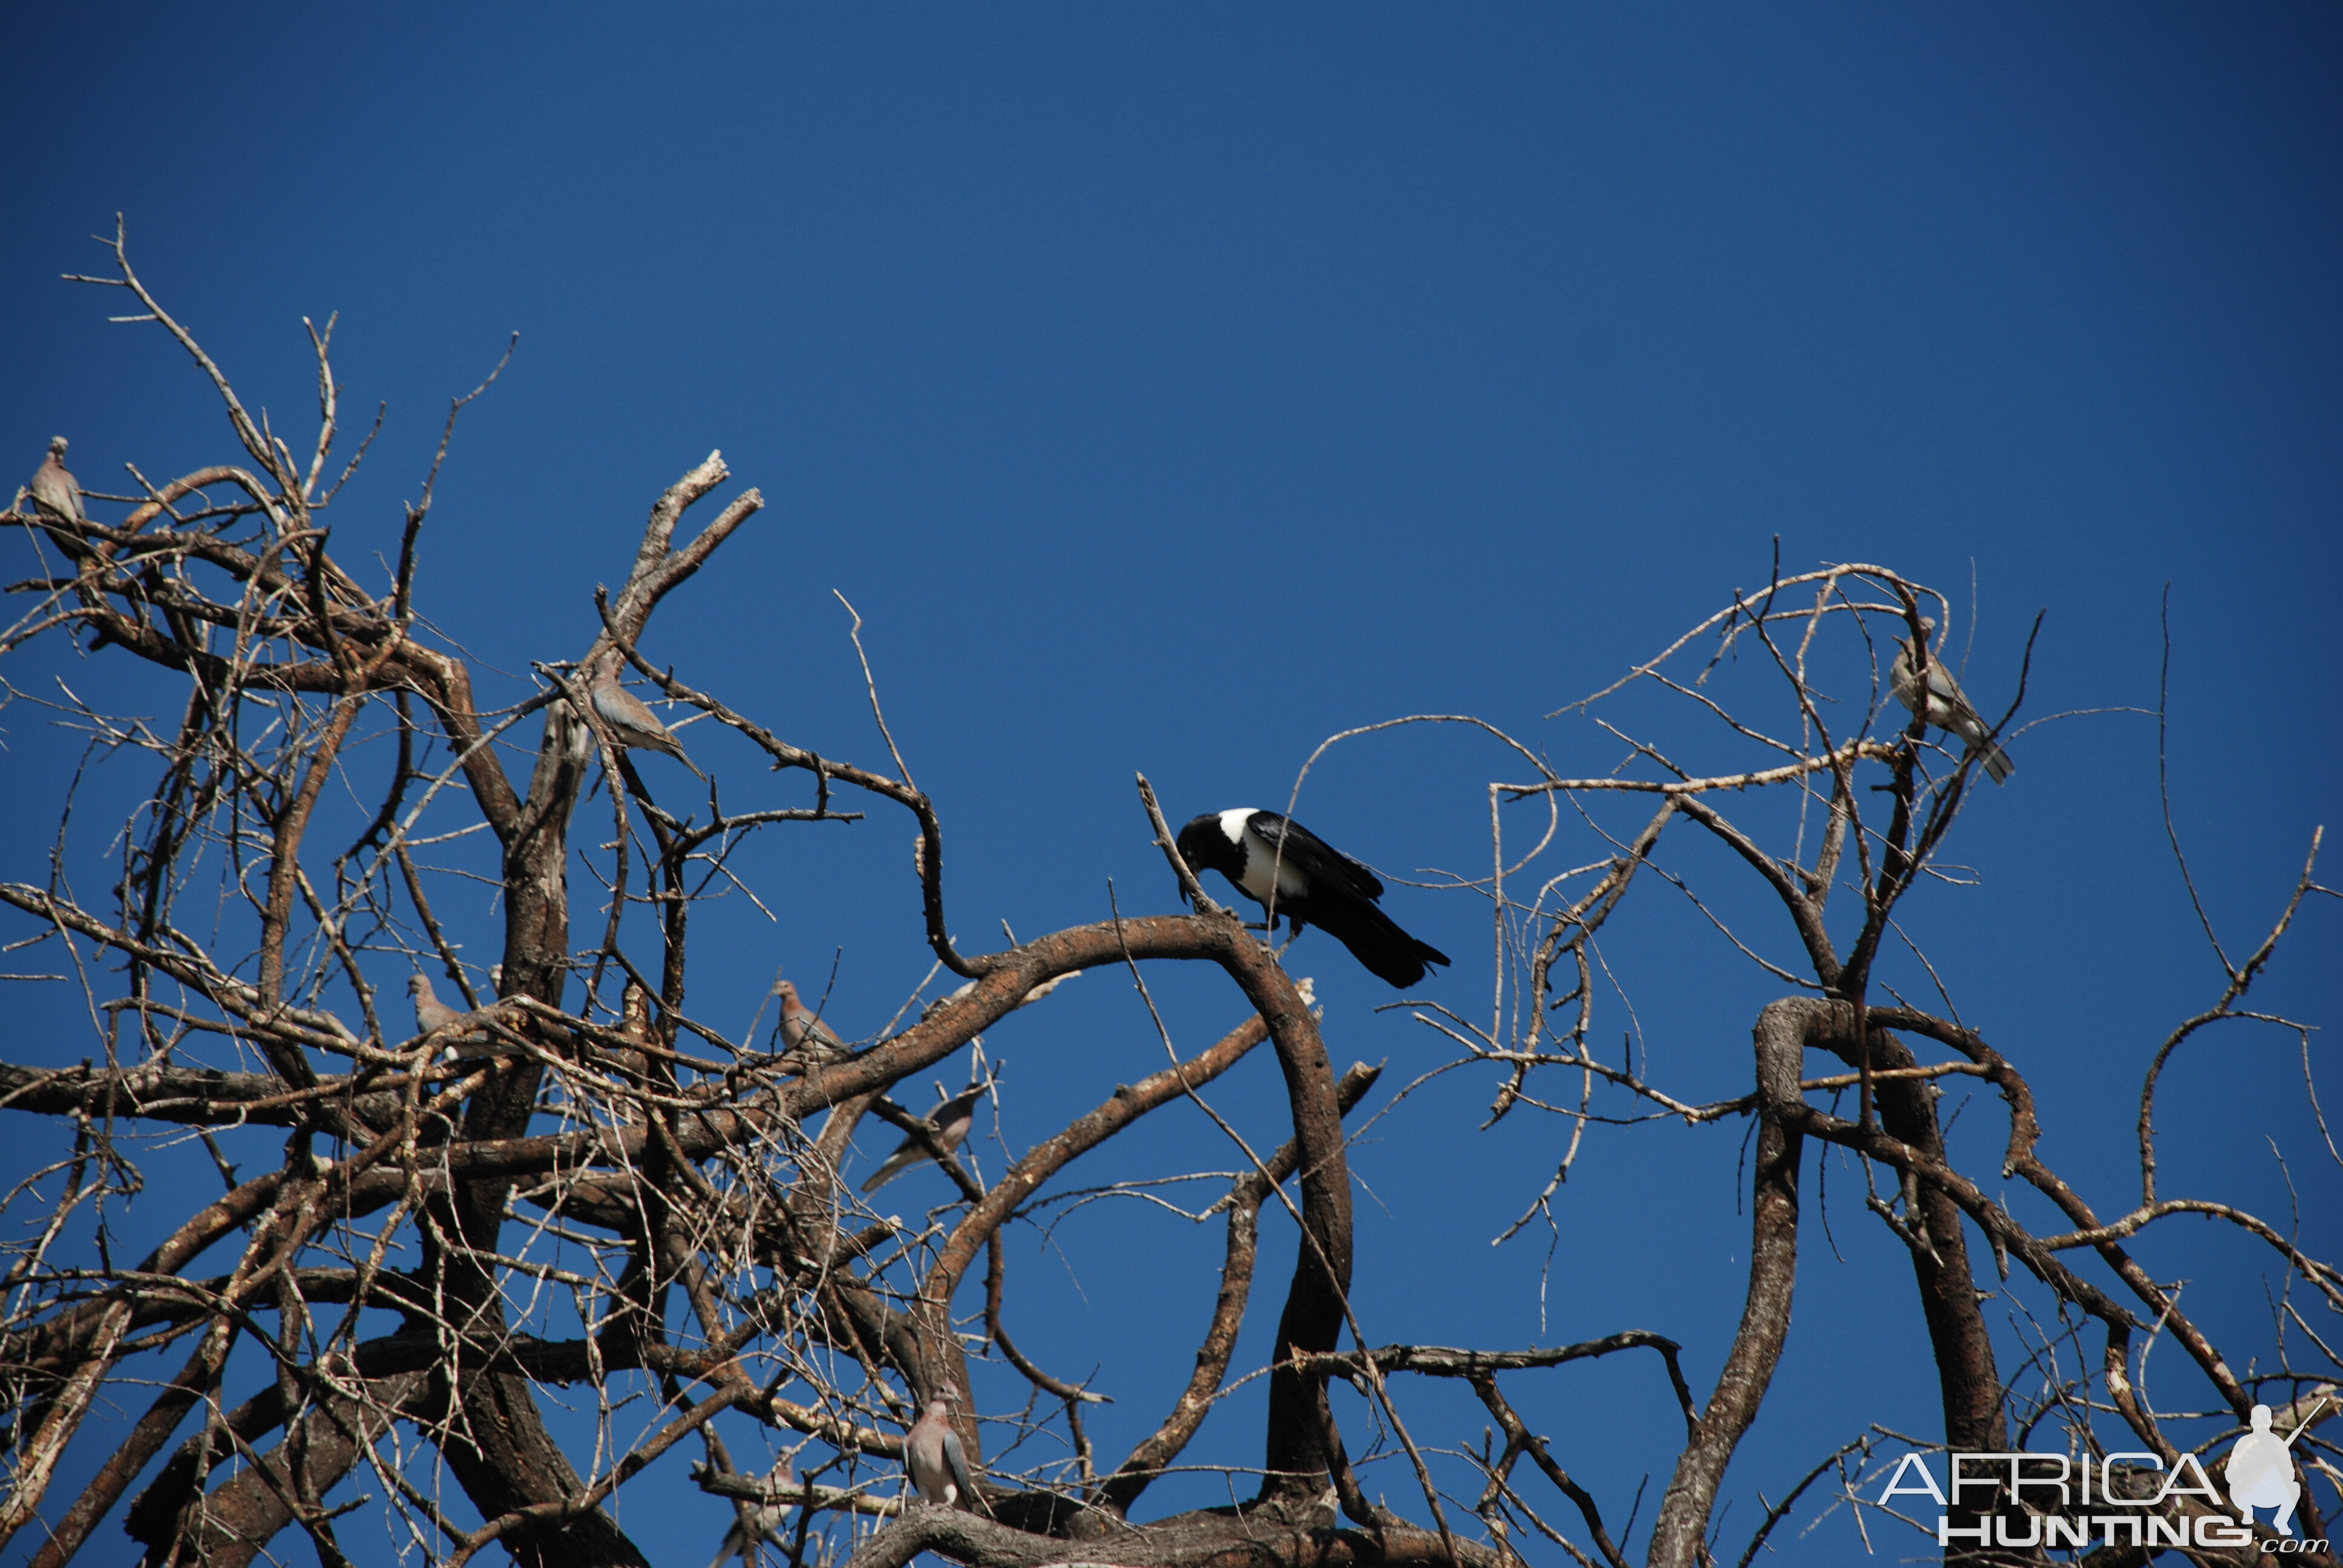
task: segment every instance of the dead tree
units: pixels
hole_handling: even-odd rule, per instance
[[[1724,1473],[1763,1402],[1790,1322],[1805,1145],[1839,1144],[1875,1176],[1868,1206],[1907,1245],[1941,1378],[1947,1444],[1996,1450],[2047,1412],[2017,1408],[1980,1311],[1970,1238],[2032,1277],[2100,1359],[2067,1382],[2066,1441],[2088,1449],[2094,1400],[2167,1462],[2177,1451],[2125,1375],[2143,1332],[2171,1334],[2239,1422],[2268,1386],[2309,1393],[2312,1372],[2241,1380],[2123,1244],[2170,1214],[2212,1215],[2259,1236],[2331,1312],[2343,1280],[2258,1218],[2155,1187],[2151,1075],[2140,1104],[2142,1196],[2107,1216],[2043,1163],[2026,1079],[1986,1039],[1875,989],[1871,975],[1900,902],[1926,885],[1976,773],[1883,704],[1875,638],[1899,632],[1935,658],[1920,613],[1931,591],[1875,565],[1789,576],[1734,602],[1622,684],[1681,692],[1770,763],[1700,777],[1637,741],[1615,776],[1566,779],[1513,741],[1533,775],[1490,786],[1493,874],[1459,886],[1488,902],[1499,938],[1498,1001],[1485,1023],[1426,1006],[1417,1015],[1501,1080],[1496,1116],[1535,1106],[1568,1120],[1563,1171],[1613,1102],[1693,1122],[1755,1120],[1753,1259],[1738,1337],[1716,1386],[1696,1397],[1664,1335],[1644,1328],[1554,1351],[1365,1348],[1349,1302],[1354,1261],[1344,1123],[1377,1074],[1334,1071],[1311,1002],[1262,940],[1195,881],[1142,779],[1141,804],[1190,912],[1123,915],[977,954],[950,937],[941,820],[892,748],[885,767],[814,754],[644,655],[655,615],[764,504],[712,454],[655,499],[637,553],[586,647],[548,651],[528,691],[495,704],[417,612],[436,458],[384,582],[336,560],[328,509],[366,447],[343,464],[330,326],[313,331],[321,417],[306,459],[246,410],[226,377],[134,272],[117,233],[111,276],[210,378],[242,455],[69,518],[24,498],[2,518],[43,562],[0,656],[45,636],[169,671],[184,703],[169,729],[9,685],[10,702],[59,708],[102,749],[151,759],[152,794],[115,837],[100,897],[66,809],[47,878],[0,882],[15,949],[50,952],[86,987],[96,1050],[75,1068],[0,1063],[0,1108],[61,1128],[68,1152],[14,1185],[0,1359],[8,1476],[0,1542],[27,1532],[39,1568],[71,1561],[113,1520],[157,1563],[245,1563],[288,1530],[337,1563],[334,1489],[364,1476],[422,1561],[464,1563],[492,1545],[530,1564],[644,1563],[604,1503],[688,1442],[719,1533],[722,1510],[796,1507],[771,1546],[795,1563],[901,1564],[922,1550],[987,1568],[1085,1562],[1140,1568],[1519,1561],[1524,1523],[1578,1563],[1626,1563],[1600,1506],[1514,1411],[1499,1381],[1626,1351],[1661,1359],[1686,1437],[1647,1550],[1654,1565],[1703,1563]],[[1185,1392],[1127,1457],[1101,1462],[1081,1421],[1097,1392],[1061,1379],[1007,1332],[1003,1235],[1071,1162],[1268,1046],[1282,1071],[1292,1136],[1246,1162],[1217,1205],[1227,1240],[1218,1294]],[[956,987],[860,1042],[803,1023],[732,1039],[690,1011],[690,924],[748,834],[884,813],[915,827],[923,943]],[[1722,1104],[1684,1101],[1596,1049],[1594,936],[1654,867],[1671,829],[1714,835],[1774,892],[1806,962],[1755,1022],[1752,1092]],[[1230,1031],[1035,1144],[988,1187],[891,1094],[1072,973],[1170,960],[1216,964],[1242,1000]],[[1142,1522],[1138,1507],[1232,1383],[1264,1209],[1291,1215],[1302,1239],[1279,1318],[1252,1503]],[[1035,1391],[1015,1427],[1054,1422],[1071,1461],[990,1466],[969,1404],[955,1414],[982,1507],[902,1509],[896,1482],[905,1428],[938,1388],[970,1389],[970,1339]],[[2008,1107],[2007,1172],[2046,1194],[2072,1228],[2037,1235],[1946,1157],[1936,1084],[1952,1074],[1990,1082]],[[1402,1374],[1463,1379],[1491,1412],[1473,1526],[1449,1510],[1394,1390]],[[961,1197],[924,1231],[880,1218],[839,1177],[849,1138],[874,1116],[925,1145]],[[143,1146],[194,1139],[217,1157],[226,1185],[134,1261],[112,1250],[107,1199],[138,1188]],[[627,750],[647,733],[594,695],[623,675],[657,695],[708,770],[688,806],[658,801]],[[1364,1392],[1422,1487],[1420,1518],[1367,1500],[1327,1394],[1338,1377]],[[1731,714],[1669,661],[1709,645],[1773,669],[1793,718],[1785,738]],[[494,839],[498,962],[468,963],[449,930],[471,884],[435,857],[476,829]],[[2232,1019],[2314,882],[2308,867],[2284,920],[2157,1060]],[[795,1457],[782,1480],[740,1473],[714,1417],[765,1426]],[[1608,843],[1595,864],[1539,882],[1529,868],[1560,841],[1564,805]],[[1769,849],[1726,813],[1755,794],[1797,800],[1795,842]],[[377,988],[430,970],[450,1010],[419,1035]],[[1870,670],[1873,698],[1834,734],[1813,671]],[[587,1399],[598,1417],[589,1452],[557,1441],[540,1399]],[[1523,1496],[1524,1457],[1577,1509],[1567,1532]],[[1504,806],[1548,812],[1531,855],[1509,863]],[[69,1444],[105,1455],[76,1496],[51,1495]],[[756,759],[750,803],[732,806],[720,753]],[[261,1392],[227,1402],[230,1364],[268,1369]],[[185,1358],[157,1387],[119,1369],[154,1354]],[[1613,834],[1601,808],[1633,795],[1641,825]],[[2331,1450],[2306,1433],[2300,1464],[2332,1480]],[[600,907],[572,919],[581,865]],[[448,1477],[482,1523],[451,1518]]]

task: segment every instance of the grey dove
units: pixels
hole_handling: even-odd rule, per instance
[[[795,1483],[795,1473],[786,1458],[779,1462],[764,1482],[769,1499],[735,1509],[736,1516],[709,1568],[719,1568],[729,1559],[736,1555],[749,1568],[754,1568],[759,1545],[781,1528],[793,1508],[793,1503],[770,1500],[771,1494]]]
[[[907,1473],[923,1501],[950,1508],[964,1502],[972,1511],[984,1511],[968,1469],[963,1445],[950,1418],[950,1404],[960,1397],[954,1384],[943,1383],[933,1392],[921,1416],[906,1435],[904,1453]]]
[[[1982,752],[1982,767],[1996,784],[2004,781],[2014,770],[2014,765],[2000,747],[1990,739],[1990,728],[1965,695],[1952,673],[1932,648],[1926,664],[1926,719],[1959,738],[1974,752]],[[1922,706],[1919,675],[1909,639],[1897,638],[1898,652],[1890,668],[1890,685],[1895,697],[1908,709],[1918,714]],[[1923,618],[1920,623],[1925,632],[1934,632],[1934,619]]]
[[[987,1086],[978,1083],[939,1103],[926,1119],[936,1131],[935,1141],[947,1152],[957,1150],[972,1126],[976,1106]],[[926,1146],[916,1136],[907,1136],[894,1152],[861,1184],[860,1191],[866,1194],[876,1191],[914,1164],[933,1158]]]
[[[81,489],[73,475],[65,468],[63,459],[68,446],[65,437],[53,437],[46,457],[26,486],[38,509],[65,522],[83,523],[87,521]]]
[[[412,997],[418,1032],[425,1034],[435,1033],[459,1023],[465,1015],[458,1010],[447,1006],[437,998],[427,976],[419,972],[411,976],[408,988]]]
[[[437,997],[428,977],[419,972],[410,977],[409,985],[419,1032],[428,1035],[449,1030],[462,1030],[468,1014],[447,1005]],[[467,1034],[447,1041],[447,1048],[459,1057],[474,1057],[489,1053],[490,1044],[477,1034]]]
[[[622,687],[613,668],[605,668],[594,679],[589,689],[589,699],[594,709],[619,746],[658,751],[677,759],[699,776],[701,771],[692,763],[675,737],[644,702]]]
[[[850,1050],[815,1012],[806,1008],[793,982],[785,979],[776,982],[774,991],[781,1002],[780,1033],[787,1053],[803,1053],[816,1065],[842,1060]]]

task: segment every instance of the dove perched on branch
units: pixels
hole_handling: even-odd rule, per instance
[[[1972,752],[1982,752],[1981,764],[1993,781],[2002,783],[2014,770],[2014,765],[2000,747],[1990,739],[1991,729],[1967,699],[1950,671],[1931,648],[1926,661],[1926,719],[1963,740]],[[1921,680],[1910,640],[1898,638],[1898,651],[1889,671],[1892,694],[1908,709],[1917,714],[1922,711]],[[1924,617],[1919,623],[1925,635],[1935,631],[1935,620]]]
[[[922,1500],[949,1508],[962,1504],[976,1512],[987,1512],[973,1483],[966,1462],[964,1448],[950,1417],[950,1405],[960,1398],[954,1384],[940,1384],[930,1398],[922,1415],[907,1434],[904,1448],[906,1471]]]
[[[433,1034],[459,1023],[465,1015],[462,1011],[448,1006],[437,998],[427,975],[418,972],[410,977],[408,987],[412,998],[418,1031],[424,1034]]]
[[[956,1151],[972,1127],[976,1105],[989,1087],[980,1082],[939,1103],[925,1119],[935,1131],[935,1143],[947,1152]],[[860,1187],[865,1195],[876,1191],[917,1162],[934,1159],[929,1149],[918,1136],[907,1135],[901,1144]]]
[[[605,667],[593,679],[588,695],[593,709],[618,746],[654,750],[674,757],[699,776],[705,777],[690,760],[678,740],[645,703],[623,688],[614,668]]]
[[[850,1052],[826,1023],[804,1004],[793,982],[785,979],[778,980],[773,989],[781,1004],[780,1032],[786,1054],[803,1054],[811,1064],[820,1065],[840,1060]]]
[[[418,972],[410,978],[408,988],[413,1000],[418,1030],[425,1035],[436,1035],[444,1030],[458,1030],[459,1036],[447,1043],[458,1057],[470,1057],[488,1054],[491,1046],[478,1033],[461,1033],[470,1014],[449,1006],[437,998],[427,976]]]
[[[780,1530],[794,1507],[792,1503],[777,1500],[776,1494],[795,1483],[794,1472],[786,1458],[779,1462],[764,1483],[767,1499],[736,1509],[736,1517],[709,1568],[718,1568],[737,1554],[743,1563],[754,1568],[759,1544]]]
[[[73,475],[65,467],[63,459],[69,444],[64,436],[55,436],[50,443],[47,455],[26,486],[38,509],[62,521],[79,524],[87,522],[80,487]]]

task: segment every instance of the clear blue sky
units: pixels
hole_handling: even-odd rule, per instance
[[[1539,717],[1602,684],[1769,568],[1869,559],[1976,600],[1971,689],[2007,693],[2031,617],[2046,610],[2028,712],[2156,703],[2159,595],[2171,584],[2175,814],[2225,940],[2250,946],[2343,795],[2332,681],[2343,397],[2343,17],[2328,5],[2136,6],[650,8],[42,7],[11,24],[0,443],[27,474],[57,430],[92,488],[219,461],[229,435],[194,373],[153,328],[107,325],[120,297],[63,285],[122,210],[145,275],[284,430],[312,407],[301,317],[336,311],[347,407],[391,407],[376,454],[336,511],[345,562],[391,553],[446,407],[521,331],[512,369],[465,419],[427,534],[420,602],[502,695],[591,635],[593,586],[622,578],[650,497],[712,447],[771,505],[655,623],[649,651],[804,746],[868,760],[880,755],[833,588],[855,601],[904,753],[944,814],[962,940],[1049,928],[1171,901],[1129,784],[1144,769],[1173,813],[1283,801],[1300,761],[1332,729],[1415,710],[1479,713],[1586,773],[1618,751],[1591,725]],[[2155,1042],[2219,992],[2157,814],[2154,721],[2107,715],[2035,729],[1951,847],[1980,885],[1928,890],[1913,918],[1966,1016],[2036,1076],[2058,1163],[2108,1212],[2129,1201],[2127,1102]],[[1683,1338],[1704,1392],[1737,1315],[1746,1236],[1733,1197],[1740,1130],[1599,1131],[1568,1189],[1543,1330],[1537,1241],[1487,1246],[1552,1171],[1562,1124],[1524,1117],[1476,1135],[1492,1082],[1468,1071],[1408,1104],[1362,1151],[1360,1309],[1373,1338],[1507,1346],[1644,1327]],[[1829,1205],[1842,1266],[1812,1226],[1784,1383],[1731,1477],[1735,1547],[1769,1496],[1865,1422],[1937,1431],[1921,1325],[1894,1242],[1851,1197]],[[1115,1453],[1160,1417],[1209,1308],[1215,1235],[1164,1216],[1092,1211],[1019,1255],[1024,1348],[1117,1394],[1093,1432]],[[819,976],[843,948],[831,1009],[850,1034],[876,1027],[925,966],[901,821],[777,837],[751,863],[780,919],[709,927],[694,1006],[743,1022],[777,962]],[[2168,1090],[2167,1186],[2288,1213],[2272,1141],[2294,1165],[2312,1251],[2338,1251],[2337,1171],[2309,1117],[2292,1037],[2237,1031],[2193,1049]],[[1461,736],[1409,736],[1338,750],[1297,814],[1387,870],[1485,865],[1483,783],[1518,767]],[[1610,940],[1658,1072],[1702,1096],[1745,1090],[1751,1017],[1778,989],[1654,890]],[[1009,1142],[1020,1150],[1161,1058],[1129,985],[1102,972],[1002,1030]],[[1523,1378],[1518,1401],[1617,1519],[1646,1473],[1645,1525],[1681,1432],[1648,1366]],[[2272,1356],[2261,1253],[2197,1228],[2141,1250],[2240,1360]],[[1413,1076],[1438,1045],[1319,936],[1295,951],[1327,1000],[1330,1046]],[[37,879],[67,756],[23,709],[5,721],[3,876]],[[2312,908],[2262,1000],[2316,1024],[2338,1016],[2337,910]],[[1398,889],[1401,920],[1463,960],[1434,990],[1462,1008],[1488,994],[1480,904]],[[626,1493],[635,1538],[702,1562],[722,1521],[686,1486],[655,1475]],[[1171,1111],[1102,1172],[1232,1164],[1200,1116]],[[71,1060],[89,1050],[73,1002],[15,991],[8,1058]],[[1192,1050],[1241,1011],[1209,976],[1164,977],[1174,1028]],[[1482,1420],[1444,1391],[1407,1388],[1419,1437],[1477,1440]],[[1774,955],[1791,948],[1726,866],[1685,852]],[[1258,1403],[1237,1400],[1192,1456],[1256,1459]],[[1266,1137],[1280,1120],[1265,1063],[1216,1098]],[[7,673],[109,689],[55,644]],[[1264,1357],[1284,1254],[1266,1259],[1249,1365]],[[1992,1179],[2000,1114],[1979,1100],[1966,1158]],[[1843,1520],[1783,1549],[1788,1561],[1845,1560]],[[2154,1392],[2169,1408],[2208,1402],[2173,1353]],[[1401,1467],[1369,1483],[1420,1513]]]

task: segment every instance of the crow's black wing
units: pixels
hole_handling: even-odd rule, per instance
[[[1256,810],[1246,825],[1279,853],[1280,859],[1309,879],[1313,894],[1322,890],[1339,890],[1370,901],[1379,900],[1384,889],[1379,880],[1366,867],[1324,842],[1302,825],[1271,810]]]

